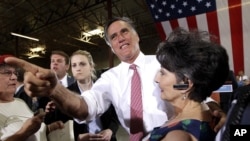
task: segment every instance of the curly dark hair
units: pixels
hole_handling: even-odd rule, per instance
[[[163,68],[164,68],[171,72],[175,73],[178,82],[188,79],[193,82],[193,86],[190,92],[189,98],[199,102],[201,102],[211,95],[211,93],[221,87],[225,82],[228,76],[229,70],[228,56],[226,50],[219,44],[214,41],[211,35],[207,32],[196,30],[191,31],[187,31],[181,28],[178,28],[169,35],[168,39],[160,43],[157,50],[156,55],[158,60]]]

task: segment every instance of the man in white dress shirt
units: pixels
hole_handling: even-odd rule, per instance
[[[128,18],[122,17],[124,18],[116,18],[108,23],[105,28],[105,39],[107,43],[120,60],[122,62],[115,67],[108,70],[102,74],[100,78],[96,81],[91,90],[85,92],[80,96],[74,94],[68,90],[63,88],[63,86],[58,84],[53,72],[39,67],[16,58],[5,59],[7,63],[13,63],[18,65],[29,71],[31,73],[27,73],[26,82],[25,86],[27,91],[32,96],[48,96],[56,102],[58,107],[70,115],[78,119],[79,121],[87,119],[92,119],[104,113],[112,102],[120,122],[126,131],[130,134],[130,98],[131,94],[130,89],[132,73],[134,72],[128,68],[132,64],[136,64],[141,79],[142,85],[141,92],[142,90],[143,116],[144,132],[148,133],[153,130],[153,128],[161,125],[169,119],[173,114],[170,106],[160,98],[160,90],[154,81],[155,73],[159,70],[160,66],[155,56],[149,56],[145,55],[140,51],[139,42],[139,37],[133,25],[132,21]],[[221,123],[217,125],[221,127],[226,117],[222,113]],[[39,79],[40,75],[46,80]]]

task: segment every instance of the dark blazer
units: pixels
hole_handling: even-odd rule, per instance
[[[100,117],[102,123],[103,129],[111,129],[113,133],[111,140],[112,141],[116,141],[116,133],[118,129],[119,125],[118,117],[117,116],[114,108],[112,104],[107,111]],[[64,114],[58,109],[56,109],[54,113],[49,115],[50,116],[49,120],[47,117],[45,122],[50,123],[54,121],[61,120],[64,122],[65,122],[70,119],[72,119],[72,118]],[[79,134],[84,133],[88,133],[88,126],[85,124],[78,124],[78,123],[74,121],[74,129],[75,141],[77,136],[78,137]],[[68,89],[73,91],[79,94],[81,93],[79,88],[78,87],[76,80],[75,82],[68,87]]]
[[[67,75],[67,79],[68,85],[69,86],[75,82],[75,81],[74,77]]]

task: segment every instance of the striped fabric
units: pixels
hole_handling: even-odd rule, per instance
[[[168,35],[171,31],[177,27],[182,27],[189,30],[196,28],[202,30],[208,31],[218,37],[218,41],[225,47],[229,55],[230,67],[237,74],[239,70],[243,70],[246,75],[250,76],[250,19],[248,15],[250,12],[250,0],[146,0],[149,8],[155,21],[156,26],[162,40],[166,39]]]
[[[133,64],[129,68],[134,70],[134,73],[132,77],[131,86],[131,111],[130,128],[130,141],[139,141],[142,139],[143,135],[143,112],[142,101],[141,86],[141,82],[140,77],[137,71],[136,66],[137,65]]]

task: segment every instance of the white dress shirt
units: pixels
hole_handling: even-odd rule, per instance
[[[90,120],[100,115],[106,111],[111,103],[112,103],[116,111],[119,120],[124,129],[129,133],[130,129],[129,124],[130,119],[130,115],[131,79],[133,74],[133,70],[129,69],[130,64],[123,62],[122,61],[119,65],[103,73],[99,79],[95,82],[91,90],[83,92],[82,96],[88,104],[89,115],[87,119]],[[153,130],[153,128],[161,125],[168,120],[168,116],[172,116],[172,106],[168,103],[161,100],[160,95],[160,90],[154,79],[157,72],[160,69],[160,65],[156,59],[155,55],[145,56],[142,52],[133,63],[138,66],[137,68],[141,78],[142,86],[143,110],[143,114],[144,128],[147,133]]]
[[[60,82],[64,87],[68,87],[68,83],[67,78],[68,75],[66,74],[60,81]]]
[[[89,133],[95,134],[101,132],[103,128],[102,126],[101,119],[102,118],[98,117],[94,119],[93,120],[86,122],[86,120],[79,122],[76,120],[78,123],[83,123],[88,125]],[[85,92],[80,88],[79,84],[78,87],[81,93]],[[93,86],[93,83],[92,84]]]

